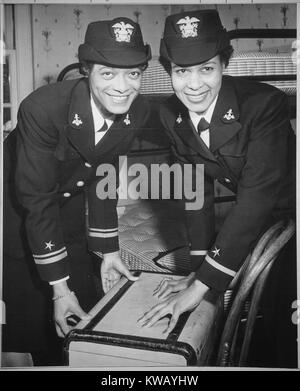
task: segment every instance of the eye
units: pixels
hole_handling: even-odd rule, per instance
[[[129,74],[130,78],[134,79],[138,79],[141,75],[141,71],[131,71]]]
[[[103,78],[107,80],[111,79],[113,76],[113,72],[109,71],[103,71],[100,73]]]
[[[206,66],[202,68],[201,67],[201,71],[205,73],[208,73],[213,71],[215,69],[211,66]]]
[[[180,76],[184,76],[187,72],[188,71],[184,68],[179,68],[181,69],[177,69],[176,68],[175,73]]]

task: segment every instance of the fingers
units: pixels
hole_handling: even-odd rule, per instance
[[[75,311],[74,309],[74,314],[78,316],[81,320],[89,321],[92,317],[88,313],[84,312],[80,306],[78,306],[78,307]]]
[[[169,276],[168,278],[164,278],[164,279],[160,281],[159,285],[157,286],[153,292],[153,296],[154,295],[158,294],[159,297],[160,293],[164,291],[168,286],[169,281],[171,281],[171,279]]]
[[[64,336],[68,334],[68,333],[71,329],[71,328],[67,323],[67,322],[66,318],[62,317],[59,317],[55,319],[55,325],[58,336],[63,338]]]
[[[107,277],[103,277],[101,278],[102,282],[102,287],[105,294],[109,291],[111,287],[110,281]]]
[[[184,277],[184,278],[178,280],[174,280],[171,278],[164,278],[158,286],[153,292],[153,295],[157,295],[158,297],[159,298],[164,299],[172,293],[178,292],[183,290],[188,287],[191,281],[192,280],[188,277]]]
[[[120,277],[120,275],[110,274],[108,273],[102,276],[102,285],[104,293],[106,293],[119,281]]]
[[[132,281],[136,281],[140,278],[131,274],[131,273],[125,264],[121,261],[120,261],[116,267],[116,268],[120,274],[124,275],[128,280]]]
[[[154,325],[159,320],[163,317],[170,313],[169,307],[167,303],[162,303],[157,305],[144,314],[138,321],[138,323],[140,323],[142,327],[150,327]]]
[[[77,298],[73,295],[71,295],[56,301],[54,308],[54,316],[56,331],[59,337],[63,337],[69,333],[74,327],[70,326],[68,323],[68,319],[70,316],[74,316],[83,320],[90,320],[91,316],[83,311],[79,304]]]
[[[180,313],[178,313],[174,311],[174,312],[171,318],[167,328],[165,329],[163,333],[168,333],[168,334],[173,330],[176,325],[180,315]]]
[[[171,313],[172,315],[167,327],[163,332],[164,333],[170,333],[174,328],[175,327],[181,313],[180,311],[176,309],[176,306],[173,310],[173,314],[170,309],[170,305],[166,303],[164,304],[160,304],[154,307],[149,311],[143,315],[143,317],[138,320],[142,327],[146,327],[147,328],[151,327],[155,324],[161,319],[167,315]]]
[[[64,338],[64,336],[65,336],[60,327],[56,322],[55,325],[55,326],[57,334],[60,338]]]

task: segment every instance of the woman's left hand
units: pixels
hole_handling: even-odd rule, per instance
[[[190,311],[194,309],[199,305],[203,298],[205,294],[210,288],[198,280],[195,280],[192,284],[185,289],[174,295],[170,295],[160,303],[152,308],[141,317],[138,321],[144,327],[151,327],[156,323],[162,318],[171,313],[171,318],[167,328],[163,333],[168,333],[172,331],[176,324],[180,315],[186,311]]]
[[[123,274],[128,280],[133,281],[139,280],[137,276],[136,278],[129,270],[125,263],[122,261],[118,251],[117,252],[109,253],[103,255],[103,260],[101,264],[101,275],[102,285],[104,293],[106,293],[118,282]]]
[[[160,284],[157,286],[153,292],[153,295],[157,295],[157,297],[161,299],[166,298],[171,294],[174,293],[179,292],[186,289],[187,288],[195,281],[195,273],[191,272],[189,275],[175,280],[170,277],[167,277],[161,280]]]

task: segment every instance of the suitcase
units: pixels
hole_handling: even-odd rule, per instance
[[[177,275],[168,275],[164,273],[139,272],[139,281],[131,282],[123,277],[97,304],[90,312],[92,319],[88,321],[81,321],[67,336],[64,343],[65,363],[71,367],[80,367],[145,366],[180,366],[207,365],[215,341],[218,322],[221,312],[221,300],[211,292],[207,296],[194,311],[185,313],[181,315],[174,329],[167,336],[163,331],[167,328],[168,318],[163,318],[153,326],[149,328],[142,328],[137,321],[145,312],[158,302],[158,298],[152,294],[155,288],[166,275],[170,278],[177,279],[181,277]]]

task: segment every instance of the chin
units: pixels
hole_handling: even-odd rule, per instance
[[[206,111],[209,106],[210,105],[204,104],[189,104],[188,107],[189,110],[193,112],[200,113],[202,113]]]
[[[130,106],[131,105],[125,105],[127,106],[120,107],[116,107],[114,106],[109,108],[108,110],[110,113],[118,115],[119,114],[123,114],[127,112],[129,110]]]
[[[114,114],[123,114],[127,112],[130,108],[133,101],[133,98],[132,100],[125,102],[127,103],[121,104],[110,103],[106,105],[106,110],[111,113]]]

